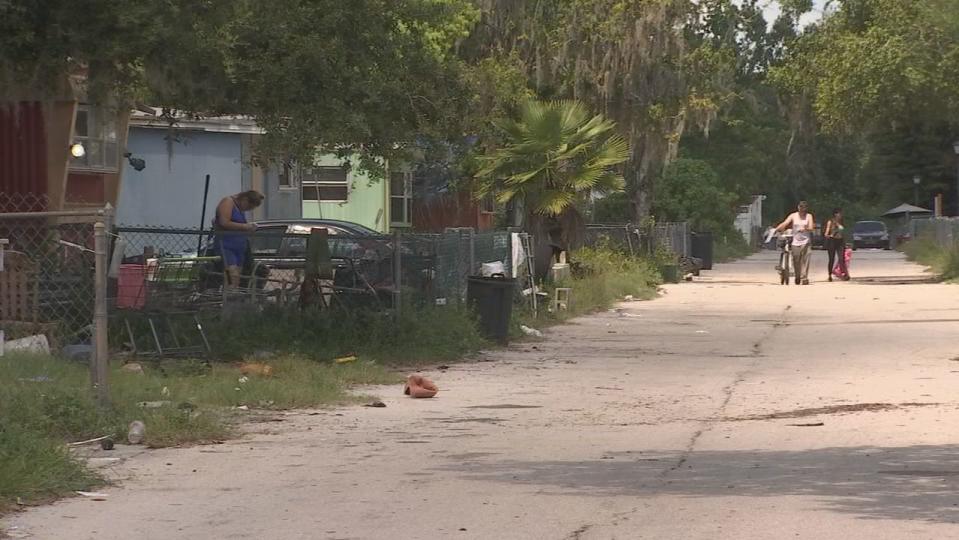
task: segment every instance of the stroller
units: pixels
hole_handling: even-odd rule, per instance
[[[850,246],[846,246],[843,255],[842,255],[846,271],[844,274],[839,260],[837,260],[832,270],[833,276],[842,280],[849,280],[849,271],[851,264],[853,250]]]

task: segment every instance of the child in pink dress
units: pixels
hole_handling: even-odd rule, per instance
[[[833,275],[839,279],[848,280],[849,278],[849,270],[853,251],[850,246],[846,246],[843,254],[845,265],[846,271],[847,272],[843,273],[842,266],[838,260],[834,266]]]

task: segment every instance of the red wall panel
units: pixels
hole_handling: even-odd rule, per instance
[[[43,202],[48,192],[47,182],[46,138],[42,103],[23,101],[12,103],[0,103],[0,211],[23,211],[42,210],[45,205]]]
[[[88,173],[70,172],[67,179],[66,196],[67,203],[102,204],[105,202],[105,181],[104,174],[94,173]]]
[[[423,199],[413,198],[413,226],[415,230],[423,232],[440,232],[449,227],[471,227],[477,230],[487,230],[493,227],[493,215],[481,211],[476,203],[468,193],[458,193],[438,195]]]

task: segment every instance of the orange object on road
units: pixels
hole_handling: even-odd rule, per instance
[[[424,377],[417,375],[409,375],[404,391],[404,394],[408,395],[413,398],[432,398],[437,394],[438,388],[432,381]]]
[[[273,373],[273,367],[269,365],[260,363],[245,363],[238,368],[243,375],[255,375],[263,377],[271,377]]]

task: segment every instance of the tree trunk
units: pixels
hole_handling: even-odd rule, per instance
[[[633,217],[634,223],[642,223],[652,212],[653,194],[653,183],[649,173],[649,163],[648,154],[643,136],[632,136],[630,142],[631,156],[626,165],[626,176],[628,189],[631,194]]]

